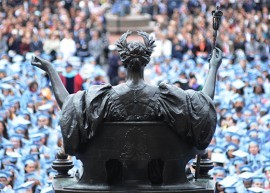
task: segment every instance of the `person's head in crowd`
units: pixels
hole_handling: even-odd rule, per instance
[[[256,81],[257,84],[259,85],[263,85],[265,81],[263,77],[261,76],[257,76]]]
[[[268,164],[269,165],[265,165],[263,168],[263,172],[267,180],[270,180],[270,165]]]
[[[239,134],[235,133],[234,132],[231,136],[231,142],[237,145],[240,145],[241,136]]]
[[[239,147],[234,143],[228,143],[228,145],[226,145],[226,155],[228,159],[231,159],[235,157],[233,154],[233,152],[239,149]]]
[[[126,69],[122,66],[121,65],[118,69],[118,78],[119,76],[118,84],[124,83],[126,80]]]
[[[35,193],[37,191],[41,191],[36,188],[41,185],[41,183],[39,179],[38,178],[38,177],[35,172],[30,172],[32,173],[26,173],[25,176],[25,183],[31,183],[31,186],[26,186],[27,191],[29,191]]]
[[[38,169],[37,160],[34,159],[33,155],[28,155],[24,160],[24,169],[25,173],[30,173],[34,172]]]
[[[1,120],[0,121],[0,137],[3,137],[7,139],[9,138],[8,135],[7,131],[7,127],[5,121]]]
[[[252,178],[252,185],[251,186],[253,187],[264,188],[264,183],[265,179],[262,177],[259,176],[257,177],[258,176]]]
[[[10,142],[12,143],[14,148],[17,149],[21,148],[22,146],[22,138],[23,138],[25,137],[21,134],[13,133],[15,134],[10,135],[9,138]]]
[[[4,170],[0,170],[0,183],[6,186],[8,186],[9,182],[8,180],[9,176],[8,172]]]
[[[66,66],[65,65],[65,69],[66,73],[71,73],[73,71],[73,67],[71,63],[68,62]]]
[[[220,178],[225,178],[227,174],[226,169],[225,168],[220,166],[217,166],[213,168],[213,179]]]
[[[238,176],[241,172],[241,170],[240,170],[242,166],[244,166],[246,164],[246,160],[244,158],[236,157],[233,159],[232,158],[232,163],[235,169],[236,174],[238,174]]]
[[[6,97],[10,95],[11,95],[12,91],[12,86],[9,84],[4,84],[4,82],[1,86],[2,93],[4,97]]]
[[[32,114],[34,113],[35,115],[36,111],[36,105],[34,101],[32,100],[30,100],[27,104],[27,109],[31,115]]]
[[[40,113],[42,114],[38,115],[37,120],[37,124],[39,128],[45,127],[47,126],[51,126],[51,116],[49,114],[45,113]]]
[[[265,93],[264,86],[260,84],[256,84],[258,85],[254,85],[253,89],[253,93],[257,95],[260,95]]]
[[[29,90],[33,93],[37,92],[38,90],[38,83],[35,81],[34,81],[30,83],[29,86]]]
[[[219,183],[225,178],[223,178],[217,177],[215,180],[215,192],[219,193],[220,192],[224,192],[224,188],[225,190],[224,186],[221,186],[223,185]]]
[[[259,147],[259,143],[255,140],[253,140],[249,142],[248,150],[248,154],[249,152],[250,154],[255,156],[256,155],[260,152],[259,149],[260,151]]]

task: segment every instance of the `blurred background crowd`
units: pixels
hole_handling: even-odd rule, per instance
[[[148,33],[156,40],[156,46],[152,58],[145,71],[145,78],[149,83],[157,85],[162,82],[173,84],[183,89],[201,90],[209,68],[208,59],[212,49],[212,13],[218,1],[198,0],[64,0],[0,0],[0,145],[0,189],[5,192],[51,192],[51,181],[56,172],[50,167],[62,142],[61,132],[58,122],[60,112],[52,92],[50,82],[47,75],[30,64],[32,55],[37,55],[51,62],[57,70],[69,93],[74,93],[93,85],[108,83],[116,85],[124,82],[126,74],[111,36],[106,27],[107,21],[105,15],[109,13],[119,16],[149,14],[154,25],[153,30]],[[270,0],[224,0],[219,2],[223,13],[223,17],[218,35],[217,46],[223,50],[223,61],[218,74],[215,101],[218,118],[218,123],[215,135],[207,150],[209,158],[214,162],[215,166],[210,173],[216,183],[217,192],[270,192],[270,56]],[[75,167],[69,172],[75,174],[82,164],[72,156]]]

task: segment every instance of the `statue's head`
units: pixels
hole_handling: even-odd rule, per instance
[[[149,63],[151,55],[155,46],[154,43],[155,41],[145,32],[140,31],[139,30],[138,35],[143,37],[144,41],[144,45],[142,42],[127,42],[126,40],[128,36],[133,32],[129,31],[125,32],[116,43],[117,49],[120,55],[121,60],[125,67],[127,68],[131,68],[132,70],[136,70],[140,69],[141,66],[145,66]]]

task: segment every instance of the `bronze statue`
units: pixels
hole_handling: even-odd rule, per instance
[[[154,41],[146,32],[137,32],[144,40],[144,44],[140,42],[127,42],[126,39],[131,34],[130,30],[122,35],[120,39],[116,43],[122,61],[127,71],[127,82],[113,87],[109,84],[103,85],[96,85],[91,87],[85,91],[80,91],[75,94],[69,94],[62,83],[56,71],[49,62],[39,57],[35,57],[31,60],[33,65],[47,72],[51,81],[55,96],[62,113],[60,124],[62,131],[64,142],[64,149],[67,154],[79,156],[85,166],[84,168],[92,166],[87,159],[91,159],[91,154],[86,158],[83,156],[91,151],[94,157],[100,155],[95,159],[105,160],[106,170],[105,175],[109,184],[115,180],[116,176],[123,176],[122,167],[131,168],[141,168],[136,161],[136,166],[127,166],[128,161],[135,160],[147,160],[148,166],[148,176],[152,184],[177,184],[172,180],[173,176],[169,175],[167,182],[163,178],[166,162],[162,156],[158,157],[150,153],[156,149],[149,146],[150,141],[158,145],[158,143],[152,137],[159,134],[153,133],[153,135],[145,130],[140,128],[140,123],[144,128],[143,123],[154,122],[161,122],[161,126],[157,126],[157,132],[160,128],[163,132],[170,132],[174,139],[186,144],[182,148],[194,148],[200,150],[204,150],[209,144],[215,131],[217,121],[215,108],[212,100],[214,96],[217,71],[222,61],[222,53],[220,49],[214,48],[211,56],[209,73],[202,91],[197,91],[189,90],[185,91],[172,85],[163,83],[158,86],[147,84],[144,80],[144,69],[150,60],[154,47]],[[109,135],[118,135],[119,139],[127,140],[127,142],[119,144],[114,150],[109,151],[110,147],[103,148],[100,142],[91,142],[98,139],[98,133],[102,133],[103,123],[131,123],[135,125],[123,133],[116,134],[117,126],[115,131],[109,131],[111,132],[106,138],[110,139]],[[84,177],[88,174],[83,174],[84,184],[91,184],[93,176]],[[162,142],[162,148],[168,144],[172,143],[169,138],[167,142]],[[103,154],[105,151],[113,157],[105,158]],[[174,147],[176,154],[181,154],[178,147]],[[131,174],[127,174],[127,178],[134,179],[139,179],[136,177],[131,177]],[[88,173],[95,172],[96,168],[92,168]],[[97,147],[100,151],[94,150],[91,146]],[[114,136],[114,140],[111,144],[112,147],[116,142]],[[175,177],[176,181],[183,178],[179,177]],[[187,163],[186,157],[182,165]],[[124,181],[119,179],[116,184]],[[129,138],[134,141],[134,143],[129,142]],[[161,127],[168,129],[163,131]],[[169,169],[165,170],[169,173]]]

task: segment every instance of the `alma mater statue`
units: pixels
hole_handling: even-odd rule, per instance
[[[84,173],[78,183],[87,184],[105,184],[109,185],[122,184],[128,181],[138,185],[148,183],[154,185],[170,185],[179,183],[187,183],[186,178],[177,174],[184,171],[183,167],[176,173],[178,167],[177,165],[183,158],[182,165],[186,164],[189,158],[185,158],[185,152],[192,150],[204,150],[210,143],[216,127],[216,113],[213,101],[217,71],[222,61],[222,53],[219,48],[214,48],[210,61],[209,73],[202,91],[183,90],[172,85],[163,83],[158,86],[147,84],[144,80],[144,68],[148,63],[154,48],[154,41],[146,32],[138,32],[145,42],[126,42],[127,37],[132,33],[128,30],[116,43],[122,61],[127,71],[127,82],[116,86],[106,85],[91,86],[87,91],[80,91],[75,94],[69,94],[62,83],[56,71],[50,63],[38,57],[32,58],[33,65],[47,72],[51,81],[56,99],[62,111],[60,123],[64,141],[64,149],[67,154],[79,156],[84,165]],[[142,174],[145,168],[147,174]],[[103,176],[98,176],[100,171]],[[113,123],[108,125],[104,123]],[[103,164],[94,164],[98,162]]]

